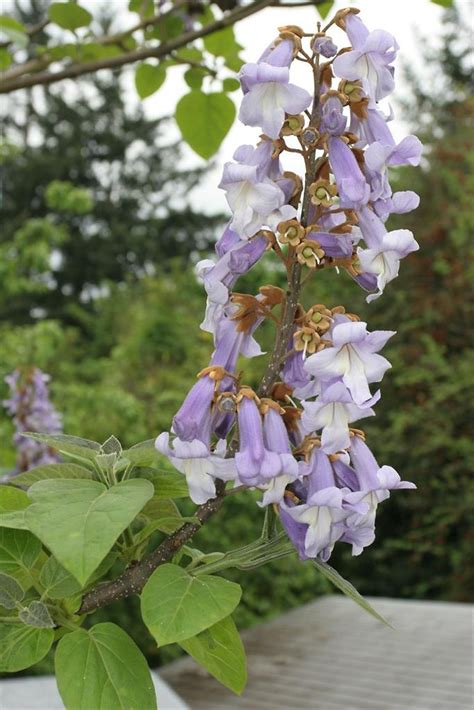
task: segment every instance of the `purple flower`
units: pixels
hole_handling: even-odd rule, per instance
[[[371,399],[369,383],[380,381],[387,369],[391,367],[390,363],[383,357],[376,354],[394,334],[394,331],[375,331],[370,334],[367,330],[367,324],[363,322],[344,322],[336,325],[333,329],[331,335],[333,345],[322,350],[310,356],[305,363],[305,369],[312,375],[324,381],[341,378],[350,393],[355,404],[361,406]]]
[[[304,237],[308,240],[313,240],[318,242],[324,251],[326,256],[336,258],[346,258],[352,255],[353,244],[352,239],[350,234],[337,234],[326,232],[310,232]]]
[[[277,37],[261,55],[258,61],[259,64],[263,62],[278,67],[285,67],[289,68],[293,59],[295,51],[295,45],[293,40],[289,38],[282,39]],[[248,89],[244,89],[246,92]]]
[[[312,47],[314,52],[320,54],[326,58],[331,58],[337,54],[338,49],[337,47],[329,36],[318,36],[314,41]]]
[[[364,272],[375,275],[377,279],[377,292],[367,296],[366,301],[370,302],[378,298],[383,292],[386,285],[398,276],[400,260],[410,253],[418,250],[419,246],[413,236],[412,232],[405,229],[401,229],[386,233],[377,248],[363,249],[359,248],[357,254],[360,265]]]
[[[16,430],[14,441],[18,454],[15,473],[23,472],[40,465],[58,462],[60,459],[54,450],[45,444],[22,436],[22,432],[34,432],[52,435],[62,433],[61,415],[57,412],[49,399],[48,382],[51,378],[38,368],[23,371],[18,369],[4,378],[10,388],[10,398],[3,402],[8,414],[12,416]]]
[[[333,69],[336,76],[353,81],[361,80],[367,95],[377,102],[392,92],[394,88],[393,69],[391,65],[395,58],[399,47],[394,37],[388,32],[381,30],[376,30],[370,33],[360,19],[353,14],[349,14],[345,19],[346,31],[352,38],[354,49],[339,56],[334,60]]]
[[[305,90],[295,85],[289,83],[289,70],[287,65],[283,64],[268,63],[268,59],[257,64],[245,64],[241,69],[240,78],[244,95],[239,113],[239,119],[246,125],[261,127],[266,135],[273,139],[277,139],[285,118],[285,113],[295,115],[307,108],[311,101],[311,95]]]
[[[235,458],[239,479],[245,484],[252,486],[268,483],[272,479],[278,476],[282,471],[280,456],[266,447],[263,436],[262,420],[257,403],[252,392],[241,391],[240,400],[238,404],[238,419],[240,442],[240,447]]]
[[[265,491],[261,505],[267,505],[271,503],[277,503],[282,500],[284,491],[287,485],[298,477],[299,473],[298,464],[292,453],[288,433],[279,410],[271,400],[262,400],[263,413],[263,429],[264,443],[267,450],[274,452],[279,456],[281,468],[281,473],[267,484],[261,486]]]
[[[346,130],[347,118],[343,113],[343,107],[340,98],[336,95],[329,94],[327,99],[323,103],[321,119],[321,132],[325,132],[332,136],[341,136],[344,132]]]
[[[209,450],[211,431],[211,409],[215,395],[216,381],[207,374],[198,379],[189,392],[180,408],[173,419],[173,431],[180,439],[188,443],[198,439]]]
[[[219,258],[223,257],[230,249],[240,243],[240,238],[238,234],[230,228],[230,225],[228,224],[225,229],[223,233],[216,243],[215,248],[216,253]]]
[[[310,434],[322,429],[321,440],[321,448],[327,454],[335,453],[350,446],[349,423],[371,416],[375,414],[371,407],[380,399],[380,392],[378,392],[362,406],[355,405],[347,387],[339,380],[321,383],[321,393],[315,402],[302,401],[304,411],[301,422],[306,434]]]
[[[226,198],[233,212],[233,218],[229,226],[243,239],[251,237],[263,226],[268,223],[270,216],[284,206],[287,200],[285,193],[275,181],[277,174],[279,163],[272,160],[272,144],[268,141],[263,141],[254,149],[250,146],[242,146],[235,152],[234,157],[238,162],[225,164],[222,179],[218,186],[226,191]],[[288,209],[292,217],[295,213],[295,209],[288,207],[283,218],[287,219]],[[282,219],[279,212],[276,219]]]
[[[297,523],[301,524],[306,526],[304,541],[304,555],[308,558],[313,558],[319,556],[325,561],[329,559],[335,543],[345,533],[345,528],[341,523],[347,517],[348,513],[344,504],[344,496],[348,489],[341,489],[337,487],[329,458],[319,449],[315,446],[311,452],[310,463],[301,463],[301,473],[309,477],[307,502],[299,505],[287,505],[285,501],[281,501],[280,508]]]
[[[157,437],[155,444],[157,450],[168,458],[175,468],[186,476],[190,496],[194,503],[203,504],[216,495],[215,483],[216,479],[227,481],[235,480],[237,476],[234,458],[225,458],[226,444],[225,440],[220,440],[215,449],[214,453],[210,453],[208,447],[198,439],[190,441],[183,441],[178,438],[174,439],[171,447],[169,443],[169,432],[164,432]]]
[[[330,166],[335,178],[339,194],[341,207],[348,208],[358,208],[368,203],[370,193],[370,189],[352,151],[346,143],[339,137],[332,136],[328,141],[329,157]]]
[[[263,319],[262,317],[257,318],[250,328],[246,331],[240,329],[238,321],[234,320],[233,316],[238,309],[237,305],[231,304],[225,310],[217,325],[215,334],[216,348],[211,358],[210,365],[223,367],[227,372],[234,373],[236,369],[237,360],[239,355],[249,358],[255,357],[263,354],[259,345],[252,335],[261,323]]]
[[[390,497],[390,490],[399,489],[412,489],[416,487],[413,483],[401,480],[399,475],[391,466],[384,466],[380,467],[372,453],[361,437],[353,436],[349,453],[352,467],[340,460],[333,464],[336,475],[342,483],[347,484],[354,492],[345,497],[356,504],[364,504],[368,507],[365,513],[353,512],[348,515],[345,521],[346,530],[340,540],[352,544],[352,555],[359,555],[365,547],[371,544],[375,538],[375,518],[378,504]]]
[[[224,306],[228,303],[230,290],[240,276],[246,273],[256,264],[263,254],[267,246],[267,239],[263,236],[258,236],[245,243],[237,237],[238,241],[231,244],[226,252],[225,251],[216,263],[211,260],[201,260],[196,267],[198,275],[203,279],[207,295],[207,301],[205,318],[201,325],[202,330],[214,333],[224,310]],[[236,234],[231,230],[225,230],[232,235]]]

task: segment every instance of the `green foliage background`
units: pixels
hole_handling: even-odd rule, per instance
[[[20,364],[34,364],[52,375],[52,399],[63,415],[65,432],[102,441],[113,432],[126,447],[165,431],[197,372],[207,364],[212,348],[211,336],[198,330],[204,307],[203,290],[193,275],[192,263],[215,235],[220,218],[208,218],[191,211],[185,195],[200,176],[178,173],[176,147],[159,148],[160,127],[140,115],[128,116],[111,80],[94,84],[100,104],[94,109],[81,94],[67,102],[56,90],[45,91],[43,101],[51,109],[34,118],[54,158],[11,123],[2,155],[6,195],[3,208],[0,349],[0,398],[8,393],[2,378]],[[346,275],[322,274],[304,292],[304,303],[345,304],[376,328],[399,330],[384,353],[394,365],[385,378],[376,417],[363,425],[381,464],[392,464],[405,479],[416,481],[418,492],[402,492],[379,510],[377,542],[356,559],[346,550],[335,552],[333,565],[364,594],[468,601],[473,581],[469,564],[474,446],[468,432],[474,398],[473,345],[469,340],[473,301],[469,286],[473,278],[472,215],[474,150],[469,132],[474,108],[461,52],[452,50],[456,19],[452,14],[444,49],[436,64],[438,88],[436,99],[422,86],[413,85],[413,98],[405,110],[428,147],[422,170],[407,170],[398,176],[399,189],[416,189],[422,200],[418,212],[392,221],[393,228],[404,225],[414,231],[422,250],[403,262],[400,277],[377,302],[367,307],[362,294]],[[233,572],[228,576],[243,583],[244,599],[235,616],[240,627],[251,625],[331,590],[311,567],[291,558],[251,572]],[[204,550],[233,548],[259,536],[262,514],[250,492],[229,500],[220,515],[202,530],[195,542]],[[156,647],[138,619],[135,600],[127,600],[97,613],[95,619],[119,621],[154,663],[169,659],[169,653],[157,657]],[[12,426],[4,412],[0,416],[0,468],[13,467]],[[280,279],[277,267],[260,266],[241,282],[242,291]],[[140,130],[150,159],[135,161],[126,151],[133,130]],[[246,365],[246,381],[255,382],[264,365],[262,357]],[[169,185],[179,186],[182,209],[169,208]],[[116,163],[116,190],[107,192],[105,174]],[[271,348],[272,326],[262,330],[263,347]],[[89,169],[94,159],[103,167],[94,173]],[[145,198],[161,210],[146,209]]]

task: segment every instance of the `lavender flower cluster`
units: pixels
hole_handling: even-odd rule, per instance
[[[325,268],[344,269],[368,293],[367,302],[380,297],[388,283],[397,276],[401,259],[419,248],[410,230],[386,231],[385,222],[392,213],[405,213],[417,207],[419,197],[411,191],[393,193],[388,178],[389,166],[419,164],[422,144],[414,135],[396,143],[388,126],[392,113],[384,113],[380,103],[395,89],[393,63],[399,46],[392,35],[382,30],[369,31],[353,7],[338,12],[325,28],[311,35],[292,25],[284,28],[255,64],[245,64],[240,75],[243,97],[239,117],[243,123],[263,130],[257,146],[241,145],[224,168],[221,184],[233,216],[216,245],[216,259],[199,262],[198,271],[207,293],[207,309],[201,328],[213,334],[215,349],[208,367],[202,371],[173,420],[172,432],[159,435],[155,445],[186,477],[192,501],[201,504],[216,496],[217,479],[262,490],[261,506],[274,505],[301,558],[328,559],[337,540],[350,543],[355,556],[374,541],[376,508],[396,488],[415,488],[388,465],[379,466],[366,443],[364,432],[349,425],[374,414],[373,407],[380,398],[380,390],[372,391],[370,385],[380,382],[391,364],[379,353],[394,331],[368,331],[367,324],[341,306],[330,308],[318,303],[306,310],[298,303],[275,379],[259,393],[242,384],[236,367],[239,356],[251,358],[262,354],[254,332],[267,317],[277,321],[277,340],[282,337],[289,296],[275,286],[263,286],[257,296],[232,293],[235,282],[270,251],[286,264],[290,287],[294,274],[307,270],[309,275]],[[289,82],[290,67],[295,58],[307,63],[313,71],[314,94]],[[286,152],[298,153],[305,162],[305,185],[297,174],[283,170],[281,155]],[[339,49],[326,31],[331,27],[343,30],[352,44]],[[281,308],[280,321],[273,311]],[[302,45],[308,39],[309,51]]]
[[[48,382],[50,377],[38,368],[30,368],[25,370],[17,369],[4,379],[10,387],[10,398],[2,402],[8,413],[12,416],[16,431],[14,435],[14,441],[17,451],[17,457],[16,468],[13,474],[24,472],[40,465],[55,463],[59,460],[57,454],[45,444],[22,435],[23,432],[34,432],[54,435],[62,432],[61,416],[55,409],[49,399]]]

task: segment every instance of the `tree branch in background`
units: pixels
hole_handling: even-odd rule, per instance
[[[188,31],[177,37],[156,47],[146,47],[118,56],[72,65],[58,72],[39,71],[53,63],[53,59],[45,57],[26,62],[0,74],[0,93],[8,93],[24,88],[55,83],[64,79],[75,78],[104,69],[114,69],[149,58],[160,59],[198,39],[203,38],[219,30],[229,27],[275,3],[274,0],[260,0],[247,6],[238,8],[219,19],[195,30]],[[139,26],[145,26],[161,20],[163,16],[142,22]],[[108,38],[98,38],[95,42],[104,44]],[[126,37],[130,31],[125,33]]]

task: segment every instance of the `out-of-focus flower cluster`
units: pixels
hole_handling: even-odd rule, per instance
[[[17,369],[4,379],[10,387],[10,398],[3,401],[6,411],[12,416],[16,431],[14,435],[14,441],[17,451],[17,460],[14,474],[20,473],[42,464],[56,463],[58,459],[57,454],[45,444],[22,435],[23,432],[33,432],[52,435],[62,433],[61,417],[50,401],[49,397],[48,384],[50,377],[38,368]]]
[[[207,293],[207,309],[201,328],[213,334],[215,348],[208,367],[203,370],[173,420],[171,433],[161,433],[155,445],[186,476],[192,500],[200,504],[216,496],[216,479],[262,490],[261,506],[276,505],[285,529],[303,559],[318,556],[327,561],[336,541],[348,542],[356,555],[374,540],[376,507],[395,489],[415,486],[402,480],[392,467],[378,464],[365,441],[364,433],[350,425],[374,414],[373,408],[381,395],[370,386],[381,381],[390,364],[379,352],[395,332],[368,330],[367,324],[341,306],[330,308],[323,304],[297,307],[290,335],[272,387],[263,397],[241,382],[237,364],[239,356],[249,358],[262,354],[254,332],[267,317],[283,327],[286,293],[273,286],[263,286],[256,296],[232,293],[235,282],[270,251],[285,263],[289,276],[296,267],[310,274],[326,268],[344,269],[368,294],[368,302],[380,297],[388,283],[397,277],[401,259],[419,248],[410,230],[389,231],[384,224],[391,214],[409,212],[419,204],[414,192],[392,192],[387,171],[391,166],[419,164],[422,144],[412,135],[397,143],[390,132],[391,109],[380,104],[393,90],[397,41],[384,30],[369,31],[353,8],[339,11],[326,28],[345,32],[351,44],[350,48],[341,32],[342,47],[324,29],[310,36],[294,25],[284,28],[255,64],[245,64],[240,73],[243,96],[239,117],[243,123],[263,130],[257,146],[241,145],[224,169],[220,187],[224,190],[233,215],[216,246],[216,259],[199,262],[198,271]],[[290,83],[290,65],[297,58],[308,63],[316,94]],[[299,153],[304,163],[301,177],[284,169],[280,158],[286,152]]]

